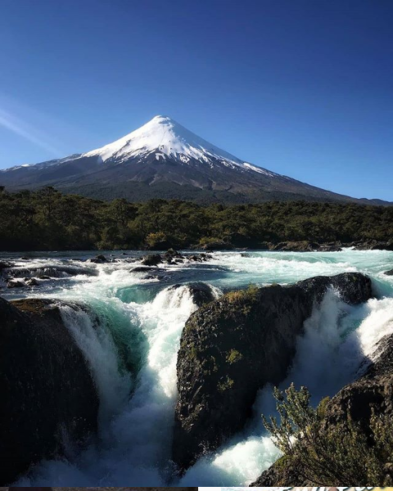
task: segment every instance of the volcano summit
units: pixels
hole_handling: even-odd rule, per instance
[[[74,193],[101,199],[126,198],[133,201],[142,201],[153,198],[178,199],[189,199],[200,202],[229,202],[236,203],[259,202],[274,200],[353,201],[380,204],[379,200],[358,200],[318,188],[243,161],[199,137],[169,117],[163,116],[156,116],[145,125],[114,142],[100,148],[81,154],[75,154],[68,157],[32,165],[25,165],[14,167],[0,171],[0,184],[10,190],[27,189],[35,189],[44,186],[52,186],[67,193]]]

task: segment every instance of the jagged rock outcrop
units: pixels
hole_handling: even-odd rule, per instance
[[[349,415],[354,423],[359,424],[362,432],[369,437],[370,433],[370,418],[373,409],[377,415],[390,415],[393,419],[393,335],[386,335],[379,343],[374,356],[374,361],[368,364],[364,374],[359,379],[343,388],[327,403],[323,425],[324,430],[328,430],[333,426],[347,421]],[[304,486],[313,485],[313,483],[306,482],[302,476],[301,468],[285,456],[283,456],[260,476],[251,486],[256,487],[289,486]],[[392,470],[386,467],[386,475],[392,482],[393,478]],[[330,485],[335,485],[335,483],[326,483]],[[383,482],[377,484],[383,485]]]
[[[0,297],[0,484],[4,485],[13,482],[32,465],[43,459],[48,459],[64,454],[64,441],[70,441],[76,444],[81,443],[97,429],[97,422],[99,402],[96,390],[87,364],[81,352],[63,323],[59,309],[51,300],[35,299],[20,300],[10,303]]]
[[[188,321],[182,335],[177,365],[179,395],[176,408],[173,447],[173,459],[181,471],[192,465],[201,454],[215,449],[227,439],[242,429],[250,415],[257,391],[267,383],[277,384],[283,380],[295,354],[296,338],[303,330],[303,323],[311,314],[315,302],[320,302],[330,285],[339,290],[344,301],[353,304],[365,302],[372,296],[371,279],[359,273],[346,273],[331,277],[315,277],[290,286],[274,285],[262,288],[251,288],[246,291],[231,292],[199,309]]]

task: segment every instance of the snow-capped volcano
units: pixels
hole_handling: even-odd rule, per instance
[[[246,162],[217,147],[193,133],[169,117],[163,116],[156,116],[145,125],[114,142],[92,151],[33,165],[23,165],[0,171],[0,184],[11,190],[24,189],[33,189],[49,185],[70,193],[76,193],[96,198],[110,199],[122,197],[137,201],[141,201],[152,198],[189,199],[201,202],[219,201],[240,203],[273,200],[293,200],[300,199],[324,201],[357,201],[351,198],[317,188]]]
[[[84,154],[85,157],[97,156],[104,162],[114,160],[118,163],[124,162],[137,157],[144,157],[153,153],[157,161],[166,157],[186,163],[196,160],[212,165],[218,161],[225,165],[232,166],[239,166],[247,170],[251,170],[272,175],[274,174],[264,169],[256,167],[242,161],[236,157],[201,138],[184,127],[169,117],[157,115],[146,124],[133,132],[108,145]]]

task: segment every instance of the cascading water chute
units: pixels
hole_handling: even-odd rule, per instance
[[[64,323],[87,361],[100,398],[100,421],[98,438],[79,454],[64,460],[53,459],[36,466],[29,474],[18,481],[19,485],[93,486],[247,486],[277,459],[279,453],[264,430],[260,416],[274,414],[275,408],[271,386],[266,386],[259,392],[253,408],[253,416],[244,429],[214,452],[201,458],[180,477],[170,459],[177,389],[176,364],[181,335],[187,319],[198,308],[193,291],[184,281],[207,284],[213,298],[218,298],[223,291],[234,290],[251,284],[264,285],[273,283],[288,284],[314,276],[338,274],[344,272],[364,272],[372,277],[377,297],[362,305],[349,306],[342,301],[338,292],[329,290],[304,324],[304,333],[298,338],[292,366],[280,387],[284,389],[292,382],[309,387],[315,405],[325,396],[332,396],[345,384],[357,377],[363,362],[376,356],[377,343],[385,336],[393,334],[393,278],[383,274],[393,263],[393,253],[378,251],[359,252],[346,250],[332,253],[278,253],[249,251],[246,256],[236,252],[214,253],[209,262],[210,268],[198,268],[186,264],[166,267],[171,274],[147,279],[130,271],[140,258],[134,257],[132,266],[118,255],[118,262],[89,265],[87,269],[94,269],[94,274],[72,277],[55,290],[58,299],[81,303],[79,307],[63,306],[61,312]],[[54,266],[58,260],[41,258],[34,263],[35,267]],[[52,292],[49,285],[40,295],[49,296]]]

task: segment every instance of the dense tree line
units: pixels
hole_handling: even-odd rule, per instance
[[[384,241],[391,240],[393,236],[393,207],[368,206],[353,204],[298,202],[274,202],[228,206],[220,204],[213,204],[205,207],[192,202],[157,199],[142,203],[131,203],[122,198],[108,202],[95,200],[75,195],[64,195],[52,188],[45,188],[36,192],[24,191],[10,194],[0,187],[0,250],[68,250],[165,248],[169,247],[184,248],[201,245],[210,241],[225,240],[239,247],[259,247],[266,241],[272,242],[305,240],[319,242],[341,241],[347,243],[352,241],[372,239]]]

